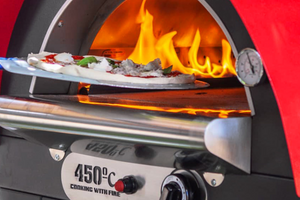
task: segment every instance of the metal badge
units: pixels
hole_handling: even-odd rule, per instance
[[[62,167],[61,178],[64,191],[70,200],[95,199],[114,199],[119,200],[124,199],[141,200],[139,199],[148,200],[159,199],[161,190],[161,185],[165,177],[169,175],[175,168],[169,168],[123,162],[83,155],[75,153],[70,153],[65,159]],[[117,192],[114,187],[114,184],[120,179],[128,175],[133,176],[138,180],[139,188],[136,193],[128,195],[128,194]]]

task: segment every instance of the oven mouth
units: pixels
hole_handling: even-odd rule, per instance
[[[201,31],[201,37],[203,42],[197,44],[200,50],[207,49],[217,49],[210,52],[220,51],[224,39],[228,41],[228,45],[233,47],[235,53],[234,45],[229,45],[231,40],[224,26],[219,25],[220,21],[216,20],[213,11],[209,10],[202,1],[193,0],[189,0],[184,3],[177,0],[169,5],[174,7],[175,13],[171,9],[162,13],[155,10],[155,5],[162,10],[167,7],[162,2],[154,1],[139,1],[135,0],[119,1],[107,1],[103,0],[102,4],[90,3],[83,5],[76,1],[67,1],[62,7],[53,21],[45,38],[42,50],[57,52],[69,52],[74,55],[84,55],[93,50],[98,51],[105,47],[110,50],[105,52],[105,56],[118,56],[111,52],[118,47],[132,51],[136,51],[136,44],[140,41],[141,35],[141,31],[144,21],[140,19],[138,24],[136,20],[132,20],[131,25],[137,27],[136,37],[132,39],[133,45],[129,44],[125,46],[119,43],[119,37],[116,44],[109,42],[111,46],[105,45],[99,47],[95,46],[97,39],[111,18],[116,22],[115,15],[117,19],[124,20],[118,15],[119,9],[127,11],[126,4],[129,5],[133,2],[138,2],[134,4],[136,10],[131,17],[136,18],[143,18],[152,17],[152,22],[145,21],[148,25],[154,27],[151,33],[157,42],[174,31],[179,32],[170,39],[170,46],[174,52],[179,52],[176,58],[181,57],[182,52],[189,54],[194,42],[194,36]],[[126,90],[110,87],[99,87],[92,84],[90,91],[85,87],[79,87],[79,94],[90,94],[88,95],[104,94],[112,96],[115,93],[129,94],[136,97],[133,93],[141,95],[147,93],[158,97],[150,100],[142,99],[142,103],[134,99],[124,100],[123,96],[119,98],[126,104],[139,106],[143,105],[148,106],[146,110],[152,109],[151,106],[171,112],[170,107],[183,110],[183,114],[196,112],[187,109],[209,109],[220,112],[213,117],[220,115],[221,110],[230,110],[243,111],[242,115],[249,114],[249,108],[246,94],[241,86],[235,77],[226,77],[217,79],[204,77],[211,84],[210,91],[220,91],[219,95],[214,96],[205,91],[188,90],[180,91],[182,95],[176,96],[174,91],[151,91],[146,92],[143,90]],[[193,28],[191,24],[186,23],[184,28],[175,29],[178,24],[176,20],[170,20],[170,26],[166,29],[160,28],[156,28],[155,21],[162,19],[162,27],[165,23],[163,16],[158,16],[170,12],[173,16],[180,11],[183,5],[192,10],[184,9],[186,15],[179,15],[179,17],[185,17],[192,13],[196,13],[194,17],[198,23],[203,17],[207,21],[204,25],[199,22],[199,27]],[[198,105],[192,105],[191,101],[183,101],[185,105],[178,103],[174,103],[170,106],[168,101],[162,103],[160,94],[174,98],[174,102],[179,102],[188,95],[193,94],[188,99],[198,103]],[[181,44],[181,38],[185,38],[185,29],[193,30],[191,32],[187,31],[190,38],[188,44]],[[227,91],[234,91],[237,87],[241,92],[237,94],[229,92],[222,93],[221,91],[226,88]],[[228,99],[228,101],[217,103],[209,103],[212,102],[219,102],[218,98]],[[231,50],[226,53],[229,57],[234,58],[233,54]],[[37,92],[31,90],[33,94],[47,94],[47,90],[41,93]],[[78,16],[74,15],[74,11],[82,9]],[[95,103],[91,98],[84,103]],[[209,27],[217,33],[211,34]],[[102,99],[105,103],[109,103],[108,99]],[[84,17],[81,13],[90,13]],[[200,97],[197,93],[205,94]],[[223,56],[224,51],[218,55]],[[198,57],[203,59],[206,55]],[[208,98],[210,95],[216,99]],[[118,25],[126,24],[121,22]],[[127,41],[126,38],[120,41]],[[129,19],[124,19],[125,23]],[[240,106],[233,107],[235,104]],[[216,83],[220,85],[213,86]],[[200,110],[199,113],[205,113]],[[195,6],[196,9],[190,8]],[[175,38],[180,35],[179,39]],[[165,3],[169,1],[162,1]]]
[[[128,0],[126,1],[103,1],[102,4],[89,3],[84,5],[75,1],[69,1],[65,3],[51,25],[45,38],[44,43],[41,49],[52,52],[69,52],[76,55],[96,54],[114,58],[125,55],[124,59],[128,58],[132,52],[136,51],[136,45],[144,33],[141,33],[142,20],[137,23],[137,17],[144,18],[148,12],[148,16],[153,15],[153,23],[147,21],[148,25],[153,27],[153,32],[151,36],[157,41],[165,36],[170,34],[173,30],[179,32],[173,38],[169,38],[171,50],[176,53],[176,60],[182,59],[182,54],[189,54],[190,49],[199,30],[201,38],[201,42],[197,44],[200,53],[210,52],[211,55],[203,54],[196,59],[200,63],[211,56],[211,61],[222,64],[222,57],[230,58],[231,65],[233,66],[236,53],[235,47],[226,28],[216,14],[208,6],[204,1],[190,0],[184,2],[177,0],[175,2],[165,1],[148,1]],[[219,105],[209,103],[217,99],[206,100],[202,103],[198,95],[194,95],[193,100],[199,98],[199,102],[198,106],[191,106],[188,101],[186,105],[176,105],[173,107],[184,109],[188,107],[217,110],[221,109],[245,110],[249,116],[249,106],[245,91],[234,75],[230,77],[224,76],[223,78],[199,77],[198,78],[210,84],[210,89],[221,91],[225,89],[233,92],[235,88],[239,88],[241,92],[237,95],[232,93],[228,98],[230,100]],[[160,92],[166,95],[173,95],[173,91],[150,91],[114,88],[114,87],[99,86],[91,84],[91,89],[79,86],[79,94],[85,94],[94,95],[99,94],[112,95],[116,93],[128,94],[139,93],[143,94],[148,93],[155,95]],[[182,10],[181,5],[192,10],[185,9],[183,17],[189,16],[188,14],[195,13],[195,18],[197,22],[201,21],[203,15],[206,20],[205,24],[199,23],[198,27],[193,27],[187,23],[182,30],[175,19],[165,30],[163,26],[165,23],[163,13],[174,15]],[[135,37],[127,39],[122,37],[123,34],[128,35],[131,29],[125,33],[117,30],[123,30],[127,26],[131,26],[136,30]],[[175,37],[184,38],[186,28],[193,31],[188,34],[189,42],[185,45],[180,45],[181,41]],[[166,8],[164,3],[169,3],[170,7],[174,8],[175,13],[170,9],[164,12],[158,12],[154,7]],[[231,51],[222,52],[222,40],[227,41]],[[162,105],[165,109],[166,105],[161,104],[158,97],[147,106],[151,106]],[[190,90],[184,90],[181,97],[174,96],[174,99],[180,99],[185,93],[190,94]],[[136,11],[128,13],[128,5],[132,5]],[[131,101],[126,101],[126,104],[135,104],[140,105],[140,102]],[[97,46],[99,42],[99,37],[102,38],[103,45]],[[78,15],[74,15],[75,10],[82,10]],[[107,33],[106,37],[101,35],[103,30]],[[241,105],[241,107],[232,108],[234,104]],[[215,98],[223,98],[224,94],[220,95]],[[120,22],[110,24],[110,21],[116,22],[117,19]],[[106,26],[114,28],[112,30],[106,29]],[[117,38],[113,41],[107,37]],[[132,20],[126,19],[129,14]],[[109,101],[102,99],[104,104]],[[118,13],[121,9],[121,18]],[[81,13],[89,13],[89,15],[84,15]],[[194,93],[202,93],[202,90]],[[122,39],[116,35],[120,34]],[[164,21],[159,24],[159,20]],[[208,93],[203,96],[209,96]],[[179,26],[178,30],[174,29]],[[229,109],[227,105],[231,105]],[[67,36],[72,35],[72,38]],[[144,99],[143,102],[148,101]]]
[[[210,14],[197,0],[179,1],[154,1],[126,0],[113,11],[105,21],[96,35],[89,50],[88,54],[113,58],[119,60],[131,59],[136,63],[140,63],[145,65],[157,58],[161,59],[162,68],[167,68],[172,65],[173,71],[178,71],[185,74],[193,74],[198,78],[219,78],[234,77],[236,74],[234,67],[235,59],[231,50],[232,49],[222,30]]]
[[[75,55],[85,55],[89,54],[100,55],[123,60],[128,58],[132,59],[137,63],[141,63],[145,64],[157,58],[161,59],[163,68],[173,65],[173,70],[188,74],[195,74],[197,78],[218,78],[235,77],[236,72],[234,68],[235,58],[237,54],[234,44],[229,34],[221,21],[217,16],[209,7],[206,2],[194,0],[183,1],[150,1],[130,0],[120,1],[104,1],[100,4],[90,2],[84,6],[77,2],[67,1],[62,7],[50,26],[42,44],[40,51],[59,52],[69,52]],[[142,28],[148,26],[153,28],[149,31]],[[82,10],[82,12],[74,14],[74,10]],[[182,19],[186,23],[179,23]],[[146,19],[144,21],[136,18]],[[89,13],[87,16],[83,13]]]
[[[173,2],[165,1],[140,1],[136,0],[116,1],[108,1],[104,0],[102,4],[89,2],[83,5],[76,1],[67,1],[62,7],[53,21],[47,33],[41,50],[53,52],[69,52],[74,55],[84,55],[92,51],[102,51],[103,48],[109,51],[103,51],[103,55],[112,57],[117,56],[127,49],[131,50],[130,54],[136,50],[137,44],[145,34],[141,31],[145,23],[151,27],[154,32],[150,32],[150,37],[153,37],[157,43],[175,30],[177,34],[168,39],[172,51],[176,53],[176,60],[182,59],[182,54],[189,54],[194,42],[195,37],[200,31],[202,40],[197,45],[198,52],[217,52],[217,63],[226,54],[228,58],[235,59],[232,50],[226,52],[222,51],[224,40],[226,40],[230,48],[235,52],[235,48],[231,41],[230,36],[225,28],[204,2],[195,0],[189,0],[184,2],[177,0]],[[167,91],[163,90],[153,91],[122,89],[111,87],[105,87],[92,84],[90,89],[80,86],[76,94],[89,94],[90,99],[81,101],[83,104],[102,103],[108,106],[121,106],[127,105],[134,109],[140,109],[139,106],[144,106],[144,110],[150,110],[155,107],[154,111],[171,112],[172,108],[176,110],[184,110],[181,113],[187,114],[196,113],[197,115],[206,114],[205,109],[210,109],[214,113],[213,117],[223,117],[223,109],[228,113],[232,112],[233,116],[249,116],[249,108],[247,96],[244,89],[234,76],[215,79],[211,77],[199,77],[208,81],[211,86],[209,90],[203,89],[199,90]],[[110,30],[105,28],[106,26],[110,27],[119,26],[120,30],[124,28],[125,22],[131,23],[125,26],[134,26],[137,31],[134,38],[128,39],[128,44],[124,45],[127,40],[125,36],[129,34],[131,29],[126,33]],[[101,42],[108,42],[104,45],[97,46],[101,35],[103,30],[114,38],[113,33],[125,35],[122,41],[118,37],[114,40],[107,39]],[[191,17],[195,19],[195,23],[185,23],[182,29],[178,22],[179,18],[185,18],[189,22],[186,17]],[[114,93],[121,93],[123,94],[119,97],[121,102],[114,103],[108,101],[115,101],[113,95],[118,96]],[[100,95],[102,94],[108,96],[100,100],[90,97],[93,95]],[[157,98],[145,98],[138,100],[133,98],[142,95],[150,97],[152,95]],[[133,4],[135,11],[128,14],[128,5]],[[41,93],[35,91],[35,85],[31,91],[34,94],[50,94],[45,91]],[[174,100],[161,101],[165,96],[170,96]],[[198,59],[208,59],[208,56],[202,54]],[[82,10],[78,15],[74,15],[75,10]],[[189,38],[187,43],[182,42],[182,38]],[[110,24],[111,18],[114,23],[119,18],[119,23]],[[212,91],[218,91],[218,95],[212,95]],[[122,51],[114,53],[119,47]],[[127,98],[125,94],[129,94],[132,98]],[[177,18],[173,19],[168,16],[176,16]],[[146,21],[147,17],[153,20]],[[170,23],[165,27],[166,21]],[[180,99],[185,99],[181,104]],[[211,61],[215,60],[211,55]],[[229,61],[233,64],[234,59]],[[187,67],[190,71],[193,68]],[[173,9],[164,9],[168,7]],[[204,25],[201,21],[205,21]],[[240,91],[236,93],[232,91]],[[193,103],[197,101],[197,105]],[[164,12],[158,10],[165,10]],[[82,13],[89,13],[88,15]],[[222,99],[225,101],[218,101]]]

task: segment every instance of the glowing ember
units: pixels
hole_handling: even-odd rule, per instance
[[[202,113],[211,113],[218,114],[219,119],[220,118],[228,118],[228,115],[232,113],[249,114],[252,112],[249,110],[223,110],[211,109],[191,108],[174,108],[149,106],[133,105],[122,104],[114,103],[110,103],[94,102],[90,101],[88,96],[78,96],[78,99],[80,103],[86,104],[99,105],[106,106],[119,107],[135,109],[144,110],[157,111],[175,113],[184,113],[192,115],[198,115]]]
[[[173,44],[173,37],[177,34],[176,30],[163,35],[158,39],[154,36],[153,27],[153,16],[144,7],[146,0],[143,0],[137,20],[138,23],[141,23],[141,29],[138,41],[134,50],[128,59],[132,59],[134,62],[139,63],[146,64],[156,58],[160,58],[162,62],[162,67],[166,68],[173,64],[173,71],[179,71],[185,74],[194,74],[198,77],[212,78],[219,78],[229,76],[236,75],[231,56],[231,48],[229,44],[226,40],[222,39],[222,58],[221,65],[211,63],[209,57],[206,57],[204,65],[200,65],[197,59],[198,55],[198,51],[200,44],[201,39],[199,30],[197,30],[191,47],[188,53],[188,59],[190,63],[189,68],[183,65],[178,57]]]

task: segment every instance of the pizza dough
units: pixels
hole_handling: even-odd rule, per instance
[[[160,64],[160,59],[156,59],[146,65],[137,64],[132,61],[128,59],[121,62],[110,59],[104,57],[94,56],[73,56],[68,53],[64,53],[56,54],[47,52],[43,52],[38,54],[32,54],[32,53],[28,55],[27,62],[31,65],[46,71],[81,77],[98,80],[99,81],[112,81],[129,83],[146,84],[185,84],[192,83],[196,80],[194,75],[183,74],[176,72],[172,72],[166,75]],[[78,59],[86,58],[88,57],[92,57],[96,58],[96,62],[89,63],[84,67],[77,64],[79,60],[75,60]]]

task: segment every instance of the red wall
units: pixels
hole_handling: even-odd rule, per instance
[[[12,31],[19,12],[21,7],[24,0],[0,0],[0,49],[0,57],[5,57],[6,55],[7,50]]]
[[[300,91],[300,50],[300,0],[232,0],[231,1],[240,15],[257,49],[261,55],[266,70],[276,97],[281,115],[288,146],[298,196],[300,196]]]
[[[0,0],[0,50],[0,57],[6,57],[7,50],[15,22],[17,18],[19,12],[24,0]],[[2,72],[1,68],[0,71],[0,87],[1,89]]]

